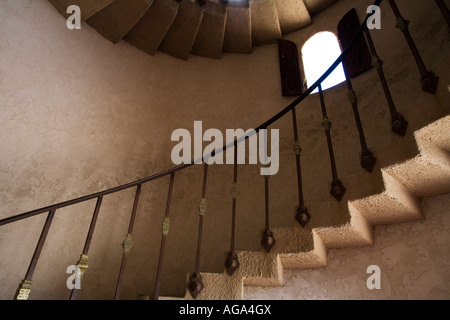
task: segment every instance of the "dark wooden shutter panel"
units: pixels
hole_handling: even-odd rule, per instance
[[[302,94],[302,80],[300,67],[299,60],[299,53],[297,47],[295,43],[287,40],[279,39],[278,41],[280,66],[282,89],[282,96],[296,96]]]
[[[362,35],[347,55],[343,62],[349,76],[352,78],[372,68],[372,58],[364,35]],[[353,8],[341,20],[338,25],[338,37],[343,50],[347,47],[354,35],[360,27],[360,23],[355,9]]]

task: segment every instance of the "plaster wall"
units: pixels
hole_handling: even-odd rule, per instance
[[[375,229],[375,243],[373,248],[345,249],[338,249],[330,250],[328,264],[326,268],[311,270],[287,270],[284,274],[285,283],[283,288],[265,288],[245,287],[244,294],[245,299],[266,300],[384,300],[448,300],[450,296],[450,274],[448,267],[450,260],[449,248],[450,242],[450,220],[449,216],[450,194],[424,199],[422,203],[425,216],[424,221],[387,226],[380,226]],[[380,289],[369,290],[366,285],[367,280],[372,274],[365,273],[370,265],[380,266]]]
[[[192,56],[187,62],[159,53],[151,57],[123,42],[113,45],[84,23],[79,31],[66,30],[65,21],[47,1],[1,1],[0,118],[0,217],[3,218],[126,183],[172,167],[170,134],[177,128],[186,128],[193,132],[193,121],[202,119],[204,129],[254,128],[288,105],[294,99],[281,97],[277,46],[272,45],[257,47],[251,55],[225,54],[220,61]],[[373,34],[379,53],[385,61],[385,71],[399,109],[411,123],[408,137],[400,140],[390,132],[388,113],[374,70],[355,79],[354,86],[359,95],[361,112],[369,146],[374,149],[391,143],[395,151],[378,154],[379,166],[410,157],[417,152],[412,135],[412,131],[450,111],[447,88],[449,57],[448,32],[438,9],[422,1],[399,1],[405,16],[412,21],[411,30],[428,66],[439,74],[441,80],[437,96],[420,92],[419,74],[400,33],[391,26],[396,23],[385,3],[383,9],[383,29]],[[197,233],[198,209],[201,193],[201,166],[195,166],[176,175],[172,207],[172,225],[164,259],[161,295],[184,296],[186,274],[193,271]],[[32,299],[64,299],[68,297],[66,268],[77,261],[81,253],[95,203],[91,202],[58,211],[33,279]],[[113,296],[134,195],[133,189],[105,198],[89,254],[89,265],[79,297],[83,299],[109,299]],[[317,96],[312,96],[300,106],[297,113],[303,150],[302,159],[306,203],[323,205],[328,210],[316,211],[310,226],[343,224],[347,217],[345,202],[336,203],[329,194],[330,171]],[[159,249],[161,227],[168,186],[168,177],[144,186],[134,233],[135,242],[125,274],[123,298],[129,299],[152,293]],[[358,139],[345,88],[341,85],[326,92],[339,171],[348,183],[348,199],[378,191],[381,181],[380,175],[369,175],[360,168]],[[209,171],[208,208],[202,252],[201,272],[222,272],[224,259],[230,243],[232,166],[212,166]],[[24,275],[46,216],[37,216],[1,228],[0,239],[0,298],[10,300]],[[260,235],[264,225],[264,185],[258,166],[242,166],[239,172],[241,194],[238,206],[237,250],[260,250]],[[296,205],[295,159],[292,154],[292,121],[288,115],[273,127],[281,129],[280,148],[280,173],[272,178],[271,223],[273,227],[295,226],[294,209]],[[300,45],[316,32],[335,29],[340,17],[356,4],[352,1],[342,0],[327,11],[315,16],[313,25],[287,37]],[[356,7],[361,17],[370,1],[360,1]]]

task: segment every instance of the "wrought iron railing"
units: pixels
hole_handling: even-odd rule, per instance
[[[201,158],[140,180],[78,198],[34,210],[6,218],[0,220],[0,227],[41,214],[48,213],[47,217],[26,274],[13,299],[28,299],[31,288],[32,279],[51,225],[57,210],[94,199],[97,199],[83,251],[77,264],[82,275],[87,270],[89,249],[102,203],[103,197],[125,190],[135,188],[136,192],[127,234],[123,244],[123,255],[116,287],[114,299],[120,299],[124,272],[133,242],[133,231],[142,185],[170,175],[170,181],[165,212],[162,229],[161,244],[153,296],[155,300],[159,298],[159,294],[166,239],[170,228],[170,208],[176,173],[185,169],[205,159]],[[366,24],[372,14],[368,14],[348,45],[339,57],[321,77],[300,96],[284,109],[255,129],[255,134],[267,128],[289,113],[292,115],[294,136],[294,144],[293,148],[296,160],[298,191],[298,207],[296,217],[297,221],[304,227],[311,217],[304,200],[301,164],[301,148],[297,124],[296,107],[311,94],[318,87],[323,119],[322,124],[324,128],[327,140],[332,174],[331,193],[337,200],[341,200],[346,190],[343,184],[339,179],[330,132],[331,123],[328,118],[321,84],[342,62],[357,40],[364,35],[368,43],[373,60],[373,64],[379,75],[380,81],[385,93],[392,120],[392,131],[401,136],[404,136],[408,122],[397,112],[382,69],[382,62],[378,56]],[[194,271],[190,277],[187,286],[194,298],[198,296],[204,287],[200,270],[201,251],[203,224],[206,208],[206,202],[208,171],[209,165],[205,162],[203,166],[203,177],[201,199],[199,207],[199,221],[195,265]],[[428,71],[420,55],[408,30],[408,22],[402,17],[394,0],[388,0],[391,7],[398,21],[397,26],[403,33],[415,59],[422,78],[422,90],[435,93],[438,79],[433,73]],[[226,271],[231,275],[239,268],[240,264],[235,246],[237,202],[239,192],[237,152],[233,152],[235,157],[233,182],[231,191],[232,195],[232,221],[230,250],[225,262]],[[367,146],[361,121],[358,111],[356,94],[354,90],[349,76],[347,75],[347,84],[350,100],[354,114],[362,149],[361,156],[361,164],[368,172],[372,171],[376,159]],[[265,190],[265,229],[261,243],[265,250],[270,251],[276,240],[270,228],[269,217],[269,176],[264,176]],[[221,153],[245,141],[250,137],[244,136],[214,152]],[[435,0],[444,15],[448,24],[448,9],[443,1]],[[70,299],[75,299],[79,290],[75,288],[71,291]],[[374,5],[379,6],[383,0],[376,0]]]

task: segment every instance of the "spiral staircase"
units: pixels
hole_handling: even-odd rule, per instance
[[[410,127],[414,133],[406,137],[409,145],[406,149],[418,149],[417,155],[408,159],[390,156],[390,150],[399,146],[395,140],[374,150],[379,158],[379,167],[375,167],[375,177],[370,181],[376,186],[362,187],[350,196],[345,202],[341,221],[336,221],[335,226],[324,226],[317,220],[321,212],[342,211],[343,207],[334,202],[312,204],[309,208],[311,213],[310,227],[278,228],[272,230],[277,243],[269,254],[265,251],[237,251],[240,267],[231,276],[226,273],[202,273],[204,287],[196,298],[200,300],[230,300],[243,299],[244,286],[283,286],[283,268],[296,269],[319,268],[327,265],[327,250],[334,248],[364,247],[374,245],[373,232],[375,226],[415,221],[423,219],[420,199],[450,192],[450,120],[447,103],[429,98],[426,105],[413,109],[406,117],[412,119]],[[75,4],[81,7],[82,20],[113,43],[123,40],[152,56],[158,51],[185,60],[194,55],[220,60],[222,53],[251,53],[253,47],[271,42],[311,24],[311,17],[338,1],[336,0],[254,0],[220,1],[124,0],[48,0],[60,13],[67,17],[66,7]],[[366,177],[343,177],[345,185],[362,186]],[[2,226],[26,217],[27,214],[0,220]],[[55,209],[44,208],[31,212],[30,216],[50,211],[49,216],[55,213]],[[188,289],[184,297],[158,297],[162,299],[194,299]],[[145,179],[133,185],[139,187],[152,179]],[[103,198],[101,194],[93,194],[88,199]],[[23,286],[27,298],[30,288]],[[425,107],[432,111],[421,115]]]
[[[103,0],[99,1],[79,0],[49,0],[60,13],[68,17],[67,8],[71,5],[78,5],[81,10],[81,19],[111,42],[116,43],[123,39],[137,48],[148,54],[153,55],[158,51],[186,60],[191,54],[220,60],[223,52],[234,53],[251,53],[253,46],[272,42],[283,37],[283,35],[299,30],[312,23],[311,16],[334,4],[338,0],[238,0],[230,1],[214,0],[202,1],[186,0],[182,1],[168,0]]]

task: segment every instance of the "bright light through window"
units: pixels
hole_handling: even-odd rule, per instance
[[[326,71],[335,61],[341,55],[341,50],[336,36],[330,32],[320,32],[309,39],[304,45],[302,49],[302,54],[304,69],[308,88],[312,86]],[[342,62],[327,79],[322,84],[322,89],[325,90],[341,83],[346,80]],[[318,89],[312,92],[317,93]]]

